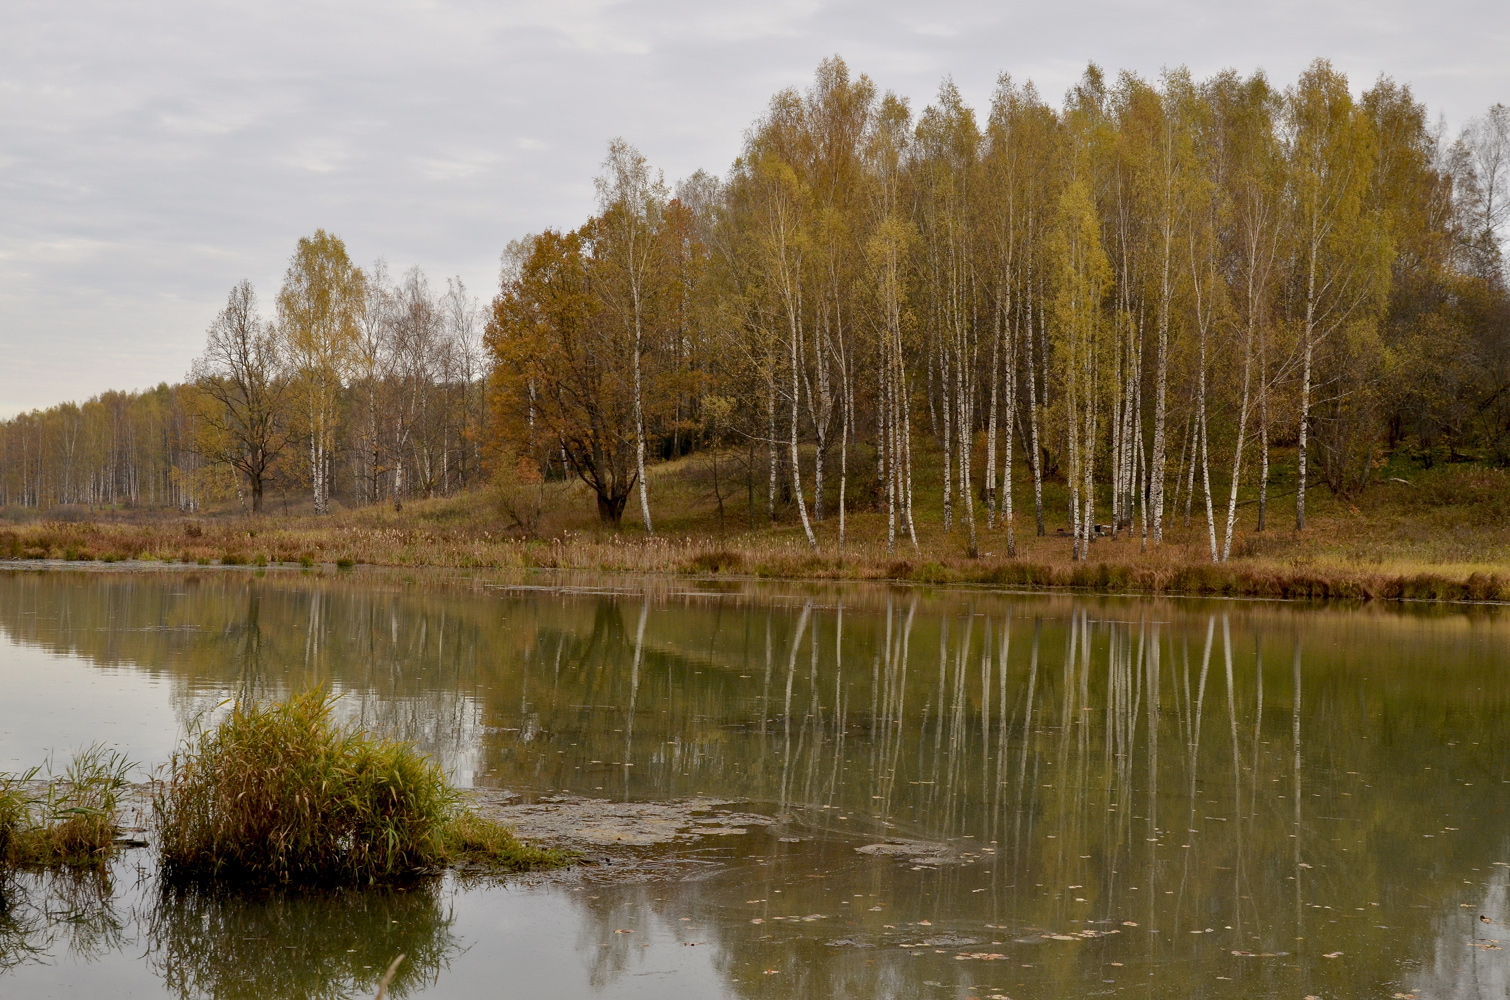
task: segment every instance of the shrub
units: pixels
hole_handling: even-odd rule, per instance
[[[0,777],[0,864],[11,866],[93,865],[102,862],[112,850],[118,830],[117,811],[127,772],[134,766],[117,752],[96,744],[76,755],[59,779],[49,781],[45,791],[34,793],[29,790],[39,771],[35,768],[23,774]]]
[[[336,560],[336,565],[339,570],[348,570],[354,567],[354,559],[343,557]]]
[[[173,757],[167,782],[154,800],[163,871],[173,881],[230,881],[244,884],[373,882],[402,876],[461,857],[510,870],[560,863],[557,855],[523,847],[502,827],[457,811],[458,797],[436,764],[412,745],[339,725],[332,718],[334,699],[320,689],[269,706],[237,705],[215,729],[198,733]]]

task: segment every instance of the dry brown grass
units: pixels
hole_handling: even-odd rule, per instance
[[[345,510],[321,519],[303,515],[99,518],[79,521],[39,520],[0,530],[0,557],[13,560],[148,561],[177,565],[286,566],[342,570],[357,564],[471,570],[557,570],[627,574],[737,575],[774,578],[884,580],[1115,592],[1353,599],[1510,600],[1510,472],[1460,464],[1428,470],[1386,468],[1363,496],[1348,500],[1313,491],[1307,531],[1293,531],[1293,502],[1282,476],[1276,476],[1267,532],[1256,533],[1252,498],[1243,498],[1231,561],[1212,565],[1200,503],[1195,504],[1188,528],[1179,510],[1162,547],[1128,536],[1095,542],[1089,562],[1072,562],[1069,539],[1059,533],[1065,520],[1063,488],[1049,483],[1045,491],[1046,536],[1034,537],[1029,490],[1019,489],[1016,554],[1009,557],[1004,532],[985,530],[978,505],[981,556],[967,559],[963,531],[944,532],[938,504],[919,499],[919,547],[900,539],[893,553],[886,549],[884,513],[853,506],[868,503],[863,491],[851,486],[846,548],[840,553],[831,496],[828,519],[818,525],[819,551],[810,550],[790,510],[772,527],[757,495],[757,526],[750,528],[743,493],[728,499],[721,526],[700,457],[659,465],[651,488],[659,533],[650,539],[629,517],[617,532],[596,524],[589,496],[580,485],[555,484],[548,504],[526,533],[490,489],[406,504],[401,515],[386,506]]]

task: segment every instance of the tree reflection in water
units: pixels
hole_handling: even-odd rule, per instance
[[[433,984],[460,949],[443,880],[432,878],[404,887],[267,892],[253,895],[165,888],[156,893],[138,919],[146,938],[146,958],[172,997],[261,1000],[271,997],[298,997],[325,1000],[372,996],[389,963],[400,953],[405,956],[387,990],[390,996],[402,998]]]
[[[1493,609],[1312,608],[1256,602],[1189,602],[849,587],[637,582],[625,593],[399,586],[390,580],[152,576],[71,578],[0,574],[0,627],[11,640],[167,678],[182,718],[232,695],[272,696],[320,682],[344,693],[353,718],[420,742],[456,772],[505,789],[653,801],[708,795],[745,798],[778,822],[716,845],[724,873],[643,891],[627,886],[581,895],[578,947],[594,989],[623,985],[648,936],[615,933],[659,913],[664,934],[690,917],[733,993],[751,996],[916,996],[925,982],[999,981],[1005,995],[1082,994],[1133,978],[1156,996],[1187,996],[1226,976],[1244,996],[1355,995],[1380,983],[1461,997],[1503,978],[1507,847],[1504,788],[1510,780],[1510,622]],[[163,917],[152,955],[178,990],[229,991],[316,946],[328,919],[263,916],[264,932],[221,930],[223,902],[173,903],[194,920]],[[379,974],[392,955],[348,939],[306,966],[313,981],[349,990]],[[923,935],[922,923],[1014,957],[991,964],[898,947]],[[856,855],[855,847],[893,836],[947,844],[953,864]],[[312,989],[266,980],[266,995]],[[220,967],[210,940],[235,953]],[[281,913],[296,902],[257,903]]]

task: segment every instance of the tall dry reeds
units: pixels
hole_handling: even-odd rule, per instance
[[[172,881],[210,881],[239,884],[376,882],[464,858],[508,870],[557,864],[561,859],[553,853],[526,848],[500,827],[481,838],[467,835],[477,820],[459,809],[459,798],[436,763],[410,744],[337,724],[333,716],[334,699],[320,688],[272,705],[238,704],[217,727],[197,733],[172,760],[167,780],[153,800],[163,872]]]
[[[76,754],[60,776],[47,778],[45,786],[38,790],[40,767],[20,774],[0,776],[0,868],[94,865],[102,863],[110,854],[118,832],[117,813],[129,770],[134,766],[122,755],[97,744]]]

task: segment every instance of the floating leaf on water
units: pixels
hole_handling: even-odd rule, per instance
[[[1333,951],[1335,952],[1325,953],[1323,956],[1324,958],[1333,959],[1343,956],[1343,952],[1339,951]]]

